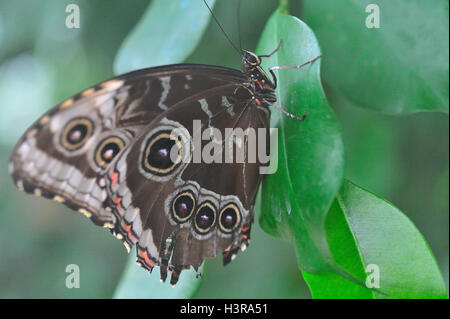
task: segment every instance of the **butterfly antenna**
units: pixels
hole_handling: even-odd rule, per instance
[[[226,38],[233,47],[238,53],[240,56],[242,51],[237,48],[237,47],[231,40],[228,36],[226,32],[225,32],[223,28],[214,14],[211,8],[208,4],[206,0],[203,0],[203,1],[207,7],[211,14],[213,18]]]
[[[241,18],[240,20],[241,3],[243,1],[239,0],[238,2],[237,11],[237,22],[238,32],[239,44],[241,52],[242,52],[242,48],[241,33]]]

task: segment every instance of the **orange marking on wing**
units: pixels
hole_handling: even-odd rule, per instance
[[[119,174],[115,172],[111,172],[109,176],[111,180],[112,186],[115,186],[116,185],[118,180],[118,176]]]
[[[87,96],[91,94],[95,91],[93,88],[90,88],[85,90],[80,94],[83,96]]]
[[[122,197],[116,197],[118,198],[114,199],[114,201],[116,204],[116,206],[117,210],[121,210],[122,209],[121,200],[122,202]]]
[[[257,104],[260,105],[261,105],[261,103],[259,99],[256,99]]]
[[[247,235],[242,235],[243,240],[244,239],[247,239]]]
[[[101,84],[102,88],[103,88],[109,91],[115,90],[119,88],[124,82],[125,81],[114,79],[109,81],[108,81]]]
[[[243,227],[241,231],[244,232],[248,231],[249,227]]]
[[[144,260],[148,265],[152,267],[154,266],[154,262],[151,260],[149,258],[146,251],[140,250],[139,251],[139,256],[144,259]]]
[[[60,107],[64,109],[65,108],[69,107],[73,105],[74,101],[72,98],[69,99],[61,103]]]
[[[128,236],[130,240],[134,241],[135,238],[134,237],[131,231],[131,225],[126,225],[124,228],[124,229],[127,233]]]

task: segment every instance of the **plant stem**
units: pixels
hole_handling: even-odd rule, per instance
[[[279,12],[283,13],[284,14],[289,14],[289,0],[280,0]]]

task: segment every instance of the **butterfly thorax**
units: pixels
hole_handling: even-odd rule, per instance
[[[249,51],[243,50],[242,63],[242,72],[247,75],[250,79],[252,86],[252,93],[258,105],[263,104],[272,104],[276,102],[276,98],[275,91],[276,86],[273,82],[267,75],[260,65],[261,63],[261,58],[257,55]]]

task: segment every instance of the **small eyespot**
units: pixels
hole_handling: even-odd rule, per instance
[[[215,223],[216,219],[216,210],[212,203],[208,201],[200,205],[195,215],[194,221],[195,229],[198,233],[203,234],[205,234],[209,232],[213,227]]]
[[[195,198],[191,191],[185,191],[176,196],[172,203],[172,216],[175,221],[182,223],[188,220],[192,215],[194,211],[195,207]]]
[[[181,163],[183,153],[183,149],[180,140],[171,138],[171,134],[170,131],[163,131],[157,133],[147,140],[142,159],[142,166],[146,171],[156,175],[163,176],[168,175],[176,169]],[[172,160],[174,156],[176,160]]]
[[[219,226],[222,232],[226,233],[230,233],[236,229],[239,225],[241,221],[241,216],[238,208],[235,204],[231,203],[231,204],[226,205],[221,211],[219,215]]]
[[[102,140],[97,146],[95,152],[94,158],[95,162],[98,166],[105,169],[118,153],[122,150],[126,143],[120,138],[115,136],[111,136]]]
[[[63,147],[70,151],[73,151],[81,148],[92,135],[94,126],[92,121],[86,118],[77,118],[72,120],[66,124],[62,131],[60,140]]]

